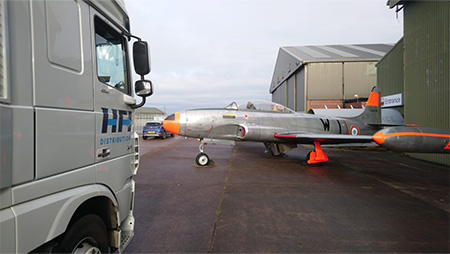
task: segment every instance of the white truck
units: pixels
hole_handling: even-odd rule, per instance
[[[139,166],[138,136],[134,133],[133,120],[133,109],[143,105],[146,97],[152,94],[153,85],[143,77],[150,72],[150,63],[147,43],[130,33],[129,19],[122,0],[46,0],[8,1],[0,0],[0,219],[0,253],[48,252],[53,253],[92,253],[122,251],[128,244],[133,236],[134,228],[133,208],[135,184],[133,178]],[[135,93],[143,99],[137,106],[132,90],[131,54],[133,59],[135,72],[141,77],[135,84]],[[132,53],[128,46],[129,41],[134,41]]]

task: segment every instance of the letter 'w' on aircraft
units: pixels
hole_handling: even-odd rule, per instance
[[[324,116],[296,112],[286,107],[272,102],[256,101],[233,102],[224,108],[188,110],[183,112],[178,112],[169,116],[164,120],[163,125],[167,131],[181,136],[199,139],[201,143],[199,148],[200,152],[196,160],[197,165],[203,166],[211,164],[209,158],[204,152],[204,146],[208,143],[243,141],[263,142],[271,152],[273,156],[278,156],[291,149],[296,148],[298,144],[309,144],[314,145],[314,150],[309,153],[306,158],[308,165],[327,161],[328,157],[322,149],[321,144],[366,143],[373,142],[372,135],[381,127],[380,93],[378,88],[374,87],[371,92],[364,111],[358,116],[349,118]]]

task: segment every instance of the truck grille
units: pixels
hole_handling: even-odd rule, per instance
[[[133,151],[134,155],[134,168],[133,175],[135,175],[136,174],[139,167],[139,137],[137,133],[135,131],[134,133],[134,147]]]

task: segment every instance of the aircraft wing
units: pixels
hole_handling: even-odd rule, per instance
[[[356,135],[334,134],[328,134],[306,133],[280,133],[282,134],[275,133],[273,137],[286,140],[290,140],[297,143],[302,144],[312,144],[315,140],[323,144],[334,144],[355,143],[369,143],[373,142],[372,136],[368,135]]]

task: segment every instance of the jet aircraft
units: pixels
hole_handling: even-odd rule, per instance
[[[249,101],[245,103],[239,103],[233,102],[224,108],[216,109],[200,109],[178,112],[167,117],[163,123],[164,128],[170,132],[177,135],[199,139],[201,143],[199,148],[200,152],[196,159],[196,164],[202,166],[207,165],[211,161],[203,149],[209,139],[219,140],[250,141],[263,142],[274,156],[278,156],[300,144],[312,144],[316,148],[307,155],[307,163],[312,164],[327,161],[327,157],[320,144],[363,143],[373,142],[372,136],[380,127],[381,120],[380,97],[379,89],[375,86],[371,92],[364,111],[359,116],[347,118],[315,115],[296,112],[282,105],[270,102],[256,101]]]
[[[397,129],[400,127],[390,127],[380,131],[381,127],[387,127],[381,123],[380,90],[375,86],[371,91],[365,108],[360,115],[353,117],[337,117],[316,115],[296,112],[282,105],[270,102],[256,101],[248,101],[244,103],[233,102],[224,108],[216,109],[197,109],[174,113],[166,118],[163,123],[164,128],[171,133],[182,136],[199,139],[201,142],[199,147],[200,153],[196,158],[196,164],[200,166],[210,165],[211,162],[208,155],[204,152],[204,147],[208,142],[229,141],[248,141],[263,142],[271,152],[273,156],[278,156],[291,149],[296,148],[298,144],[314,144],[314,150],[308,153],[306,160],[308,164],[313,164],[327,161],[328,157],[322,149],[321,144],[368,143],[375,141],[380,145],[395,149],[401,148],[406,151],[446,153],[450,151],[448,130],[426,129],[411,129],[407,126],[401,127],[407,129]],[[418,149],[415,143],[420,139],[423,145]],[[398,145],[395,141],[400,138],[404,141]],[[428,131],[438,134],[423,134]],[[427,151],[431,146],[433,150]],[[436,147],[435,143],[439,143]]]

